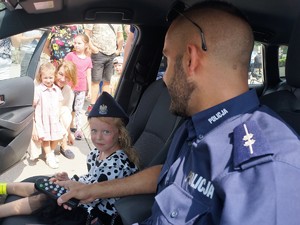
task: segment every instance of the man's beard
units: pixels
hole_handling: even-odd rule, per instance
[[[170,78],[170,82],[168,86],[168,90],[171,98],[170,111],[176,115],[184,117],[189,116],[189,114],[187,110],[188,108],[188,104],[190,97],[193,92],[195,88],[195,84],[188,83],[186,74],[184,71],[182,64],[182,60],[183,56],[177,56],[176,61],[174,68],[174,75]]]

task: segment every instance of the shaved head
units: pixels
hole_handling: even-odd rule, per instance
[[[248,70],[254,41],[252,29],[242,14],[229,4],[221,2],[208,1],[192,7],[183,13],[176,12],[180,15],[172,22],[165,38],[164,54],[168,60],[168,67],[164,77],[165,82],[169,90],[171,96],[172,104],[171,110],[181,115],[192,115],[195,113],[211,107],[234,97],[248,91]]]
[[[207,42],[207,46],[209,46],[209,51],[217,58],[228,61],[238,61],[242,64],[248,66],[253,45],[253,36],[251,28],[246,21],[242,18],[234,14],[216,9],[200,9],[199,12],[195,9],[187,13],[193,18],[195,18],[196,22],[203,24],[203,29],[206,36]],[[201,16],[196,16],[198,12]]]
[[[201,3],[184,12],[185,16],[190,19],[202,28],[204,35],[206,44],[208,49],[207,54],[211,55],[213,59],[217,60],[233,68],[240,66],[248,67],[254,42],[253,39],[253,34],[252,30],[244,16],[234,8],[227,4],[222,5],[222,3],[207,2],[206,4]],[[176,28],[177,36],[180,36],[183,45],[184,44],[192,39],[197,35],[197,39],[201,41],[200,31],[192,23],[182,16],[180,16],[172,25]],[[198,46],[202,46],[200,42]]]

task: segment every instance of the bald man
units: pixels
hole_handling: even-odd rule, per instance
[[[60,182],[72,191],[57,199],[60,205],[72,196],[85,202],[98,198],[146,193],[157,191],[151,217],[140,224],[174,224],[178,225],[189,224],[220,224],[224,225],[285,224],[294,225],[299,224],[300,200],[300,146],[299,137],[273,112],[268,108],[260,105],[255,90],[248,90],[248,67],[253,46],[253,35],[250,26],[240,13],[226,3],[216,2],[207,2],[191,8],[183,14],[179,13],[179,17],[172,23],[165,37],[165,44],[163,52],[168,61],[168,65],[164,78],[171,97],[171,112],[188,118],[175,133],[166,162],[163,166],[152,167],[125,179],[99,183],[87,186],[66,182]]]

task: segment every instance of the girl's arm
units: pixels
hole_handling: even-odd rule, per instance
[[[39,141],[39,138],[38,133],[36,127],[35,119],[33,119],[33,127],[32,136],[32,140],[37,141]]]
[[[86,72],[87,78],[87,84],[88,88],[87,93],[87,98],[90,99],[91,97],[91,68],[88,68]]]
[[[43,140],[44,136],[44,133],[42,121],[42,107],[40,103],[40,94],[38,90],[38,87],[35,87],[35,89],[34,100],[33,105],[35,109],[34,114],[34,129],[35,135],[37,140]]]

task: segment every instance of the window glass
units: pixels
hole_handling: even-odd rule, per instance
[[[5,8],[6,10],[6,5],[5,7],[4,3],[0,3],[0,11],[4,10]]]
[[[157,79],[162,79],[167,67],[167,60],[165,56],[162,56],[162,60],[161,60],[157,76],[157,78],[155,79],[159,80]]]
[[[7,79],[15,77],[26,76],[29,63],[32,57],[32,55],[44,32],[48,32],[49,34],[53,34],[52,32],[53,26],[48,28],[38,29],[22,33],[0,40],[0,80]],[[113,64],[112,81],[113,81],[109,91],[114,96],[119,83],[123,66],[123,60],[125,64],[125,58],[130,54],[133,44],[137,39],[138,33],[137,29],[130,25],[121,24],[122,35],[120,35],[119,29],[114,28],[116,37],[119,35],[123,37],[122,46],[117,59],[116,58]],[[40,58],[39,62],[33,62],[39,64],[50,60],[51,51],[54,51],[61,56],[60,59],[63,59],[65,55],[73,49],[73,40],[75,36],[68,35],[70,39],[65,39],[60,43],[58,39],[59,33],[56,37],[54,34],[50,46],[47,40],[43,50],[43,51],[39,57]],[[63,50],[60,51],[60,44],[65,41],[65,43],[70,44],[68,52],[62,53]],[[87,27],[83,24],[76,24],[79,33],[85,33]],[[33,77],[36,75],[31,75],[29,76]],[[113,27],[116,26],[112,23]],[[47,34],[45,38],[49,35]]]
[[[248,83],[251,84],[262,84],[264,79],[263,68],[264,63],[263,60],[263,44],[258,42],[255,42],[253,50],[251,55],[251,59],[249,67],[248,78]]]
[[[74,38],[81,33],[87,34],[89,38],[89,49],[86,55],[92,58],[92,70],[91,68],[92,77],[103,76],[105,81],[95,82],[99,83],[99,92],[105,91],[114,96],[118,87],[124,66],[133,46],[139,31],[130,25],[120,24],[103,24],[99,23],[97,24],[81,24],[59,25],[53,26],[48,29],[49,34],[40,59],[40,63],[47,61],[51,61],[56,64],[63,59],[71,52],[77,52],[74,48]],[[102,75],[101,76],[101,68],[106,68]],[[92,81],[92,91],[95,86]],[[107,75],[110,79],[109,83],[107,80]],[[101,61],[99,57],[103,58]],[[71,59],[67,57],[69,61]]]
[[[288,46],[280,46],[279,48],[278,55],[278,59],[279,73],[280,77],[285,77],[285,69],[286,61]]]
[[[33,53],[44,31],[39,29],[35,30],[29,31],[22,33],[3,39],[0,39],[0,80],[7,79],[15,77],[26,76],[27,69]]]

